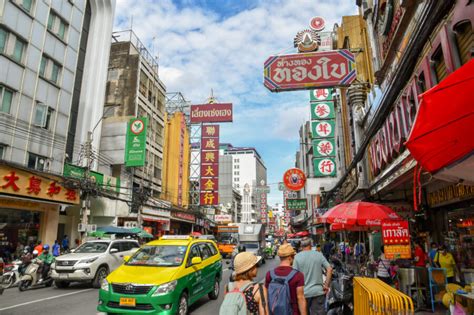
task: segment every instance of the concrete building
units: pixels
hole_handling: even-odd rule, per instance
[[[222,146],[224,156],[232,156],[233,162],[232,180],[233,186],[239,190],[242,196],[242,222],[260,222],[260,204],[257,205],[257,196],[256,187],[266,185],[267,181],[267,170],[263,160],[255,148],[251,147],[233,147],[230,143]]]
[[[7,161],[4,171],[14,172],[30,178],[35,177],[57,181],[59,186],[64,180],[51,174],[62,174],[65,161],[72,161],[75,152],[80,152],[82,142],[93,123],[99,121],[102,115],[106,70],[105,62],[108,57],[115,4],[115,0],[41,1],[13,0],[0,2],[0,105],[0,160]],[[13,205],[9,200],[0,200],[0,211],[7,219],[6,223],[11,223],[22,216],[28,217],[32,226],[39,227],[28,231],[27,235],[19,235],[18,230],[0,231],[13,242],[30,242],[40,237],[44,243],[51,243],[66,231],[78,231],[74,221],[59,215],[59,205],[80,203],[78,199],[73,202],[59,202],[55,194],[34,193],[26,190],[21,201],[16,199]],[[58,190],[58,195],[69,190],[62,185]],[[74,123],[84,121],[86,116],[89,123],[79,126]],[[3,189],[0,193],[6,195],[10,192]],[[9,167],[14,162],[19,168]],[[19,192],[23,192],[24,187],[19,187]],[[45,201],[49,202],[47,206],[41,204]]]
[[[232,156],[228,155],[220,155],[219,160],[219,201],[222,206],[221,208],[228,212],[224,214],[228,214],[232,216],[234,222],[240,223],[242,219],[242,196],[240,191],[234,183],[233,180],[234,167],[233,166],[234,160]],[[225,152],[222,149],[221,152]]]

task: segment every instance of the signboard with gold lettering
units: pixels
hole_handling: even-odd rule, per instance
[[[219,162],[219,125],[203,125],[201,133],[201,165],[200,188],[200,205],[216,205],[219,203],[218,192]]]
[[[65,204],[79,204],[80,200],[79,191],[75,189],[66,188],[62,183],[64,180],[58,176],[48,175],[48,177],[36,174],[17,168],[1,164],[0,165],[0,196],[1,194],[30,198]]]
[[[390,260],[399,259],[411,259],[411,246],[409,245],[386,245],[385,244],[384,249],[385,258]]]

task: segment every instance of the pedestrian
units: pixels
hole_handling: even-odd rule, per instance
[[[323,253],[326,259],[330,259],[329,258],[331,255],[332,250],[333,250],[334,245],[329,239],[324,243],[323,248]]]
[[[436,265],[440,268],[442,268],[446,269],[446,275],[448,283],[455,283],[456,281],[456,275],[461,278],[461,275],[458,268],[454,258],[452,254],[448,251],[446,246],[445,245],[441,245],[438,251],[435,256],[434,260]]]
[[[387,259],[385,256],[384,250],[384,246],[382,246],[381,249],[381,254],[379,258],[377,272],[377,278],[378,278],[387,284],[392,285],[393,283],[391,265],[391,260]]]
[[[234,249],[231,255],[231,265],[229,269],[232,270],[234,270],[234,260],[237,255],[242,252],[244,252],[246,251],[246,247],[243,245],[239,245],[238,247]],[[230,276],[230,277],[229,281],[232,282],[235,276],[235,272],[232,272]]]
[[[58,240],[55,240],[55,242],[53,246],[52,247],[52,253],[54,257],[58,257],[60,254],[60,246]]]
[[[253,281],[257,274],[257,265],[263,257],[257,256],[250,252],[243,252],[235,256],[234,265],[235,279],[226,286],[224,300],[220,308],[219,314],[222,315],[248,314],[255,315],[267,315],[267,293],[266,288],[262,285]]]
[[[69,249],[69,240],[67,235],[64,235],[64,237],[62,241],[62,247],[63,251],[67,252]]]
[[[36,250],[39,256],[42,253],[43,249],[43,245],[41,240],[40,239],[37,243],[37,244],[34,248],[34,250]]]
[[[434,261],[437,251],[438,253],[438,247],[437,243],[433,242],[432,241],[431,246],[428,256],[429,256],[430,264],[431,266],[435,267],[435,259]]]
[[[303,273],[305,281],[304,293],[307,303],[308,314],[325,314],[325,296],[329,289],[332,276],[332,268],[324,256],[320,252],[311,250],[311,239],[307,237],[304,237],[301,242],[302,251],[295,256],[293,267]],[[323,269],[326,273],[326,278],[325,283],[323,280]]]
[[[415,243],[414,258],[414,265],[417,267],[426,267],[427,254],[426,254],[424,249],[423,248],[421,240],[417,239],[416,239],[414,243]]]
[[[295,258],[296,252],[292,246],[288,244],[280,246],[277,254],[280,259],[280,265],[274,269],[267,272],[265,280],[265,286],[268,292],[268,298],[269,314],[272,315],[307,315],[307,305],[304,293],[304,285],[305,285],[303,273],[293,268],[292,267]]]

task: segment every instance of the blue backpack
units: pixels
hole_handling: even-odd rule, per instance
[[[270,271],[271,280],[268,287],[269,315],[293,315],[293,310],[291,300],[289,283],[293,277],[297,274],[297,270],[293,269],[287,276],[283,277],[277,276],[273,270]]]

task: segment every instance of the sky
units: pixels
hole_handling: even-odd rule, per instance
[[[294,53],[293,40],[297,32],[309,28],[310,18],[321,15],[326,21],[326,31],[332,30],[335,23],[341,23],[342,16],[357,14],[357,7],[354,0],[150,0],[117,0],[115,16],[114,31],[126,30],[132,28],[153,56],[158,56],[160,78],[165,85],[168,92],[181,92],[191,104],[201,104],[206,102],[212,90],[218,102],[231,102],[234,106],[234,122],[221,124],[221,142],[234,145],[255,147],[262,157],[267,168],[268,183],[272,189],[267,201],[272,205],[282,202],[282,193],[278,191],[277,183],[282,181],[283,172],[294,165],[299,143],[299,128],[310,116],[308,91],[272,93],[263,86],[263,65],[268,56],[286,53]]]

